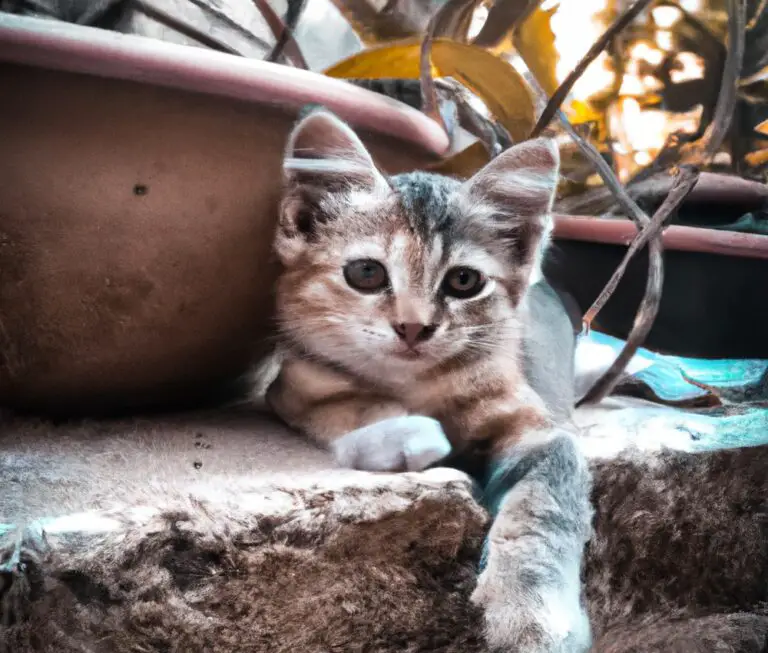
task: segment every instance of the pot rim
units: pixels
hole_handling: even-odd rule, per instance
[[[673,225],[663,229],[662,240],[665,249],[724,255],[747,258],[768,259],[768,236],[723,230],[679,225]],[[599,243],[613,245],[628,246],[637,234],[637,230],[633,222],[625,218],[609,219],[580,216],[555,215],[553,237],[557,239]]]
[[[137,82],[254,102],[283,105],[298,109],[309,102],[323,104],[355,127],[389,135],[410,142],[439,157],[445,156],[450,146],[448,135],[437,122],[415,109],[379,94],[315,72],[190,46],[179,45],[147,37],[120,33],[48,19],[0,13],[0,61],[62,71]]]

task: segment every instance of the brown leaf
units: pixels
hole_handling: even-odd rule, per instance
[[[412,79],[419,79],[420,45],[420,39],[412,38],[389,44],[374,46],[337,63],[325,71],[325,75],[336,78],[385,79],[389,78]],[[433,70],[434,75],[438,74],[437,70]]]
[[[744,160],[750,167],[756,168],[765,165],[768,161],[768,149],[763,149],[752,152],[745,155]]]
[[[741,97],[749,101],[756,102],[764,102],[768,101],[768,65],[757,72],[747,77],[740,79],[738,84],[739,88],[739,93]]]
[[[462,178],[468,178],[489,162],[490,158],[484,143],[477,141],[457,153],[429,166],[430,171]]]
[[[514,30],[513,45],[545,92],[550,96],[556,91],[559,84],[556,74],[556,67],[558,60],[558,53],[555,46],[555,36],[551,26],[551,20],[554,10],[542,10],[537,8]]]
[[[534,101],[531,91],[522,77],[511,64],[491,53],[475,46],[444,39],[434,39],[431,56],[434,77],[453,77],[480,98],[497,121],[503,125],[514,141],[524,140],[535,122]],[[418,79],[421,43],[416,38],[394,44],[378,46],[357,54],[337,64],[325,71],[326,75],[337,78],[395,78]]]

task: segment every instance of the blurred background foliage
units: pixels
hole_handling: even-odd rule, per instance
[[[600,36],[633,3],[628,0],[392,0],[332,0],[359,36],[362,50],[326,69],[326,74],[353,80],[382,92],[397,95],[384,81],[420,80],[424,89],[424,76],[419,66],[421,47],[426,34],[432,39],[430,77],[458,82],[458,86],[437,87],[441,102],[459,104],[458,124],[479,139],[469,157],[466,151],[441,166],[441,170],[466,174],[502,148],[529,135],[538,114],[536,83],[550,97]],[[728,42],[728,0],[654,0],[625,28],[614,37],[577,80],[562,106],[566,115],[597,148],[623,183],[632,182],[645,170],[675,165],[674,157],[660,166],[657,157],[670,141],[685,143],[697,140],[710,125],[721,85]],[[765,182],[768,159],[768,14],[765,0],[746,1],[745,51],[738,83],[737,115],[720,149],[705,167]],[[563,197],[581,195],[603,183],[572,141],[555,130],[561,142],[564,165]],[[582,198],[563,204],[574,212],[590,212],[603,207]],[[422,107],[429,110],[429,101],[421,94]],[[445,109],[439,113],[445,123]]]

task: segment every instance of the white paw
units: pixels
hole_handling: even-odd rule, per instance
[[[344,467],[369,471],[420,471],[443,458],[451,451],[451,446],[439,422],[431,418],[420,416],[404,416],[384,420],[351,432],[333,442],[332,449],[338,463]]]

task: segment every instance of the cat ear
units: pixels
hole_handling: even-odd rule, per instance
[[[551,210],[555,198],[559,174],[559,151],[554,140],[545,138],[537,138],[520,143],[503,152],[463,184],[460,194],[462,213],[485,222],[489,221],[498,232],[500,238],[508,243],[516,265],[524,267],[535,267],[537,272],[552,226]]]
[[[314,236],[318,225],[336,218],[333,214],[342,211],[351,192],[361,192],[377,195],[390,190],[387,180],[378,169],[366,147],[350,127],[329,111],[321,107],[312,110],[296,125],[289,137],[283,163],[284,191],[276,248],[278,254],[285,262],[294,258]]]
[[[283,169],[287,181],[300,180],[310,181],[320,184],[327,183],[335,187],[342,181],[349,185],[373,189],[382,183],[388,187],[386,180],[378,170],[370,154],[360,139],[350,127],[329,111],[321,107],[310,112],[296,125],[289,138],[284,160]]]

